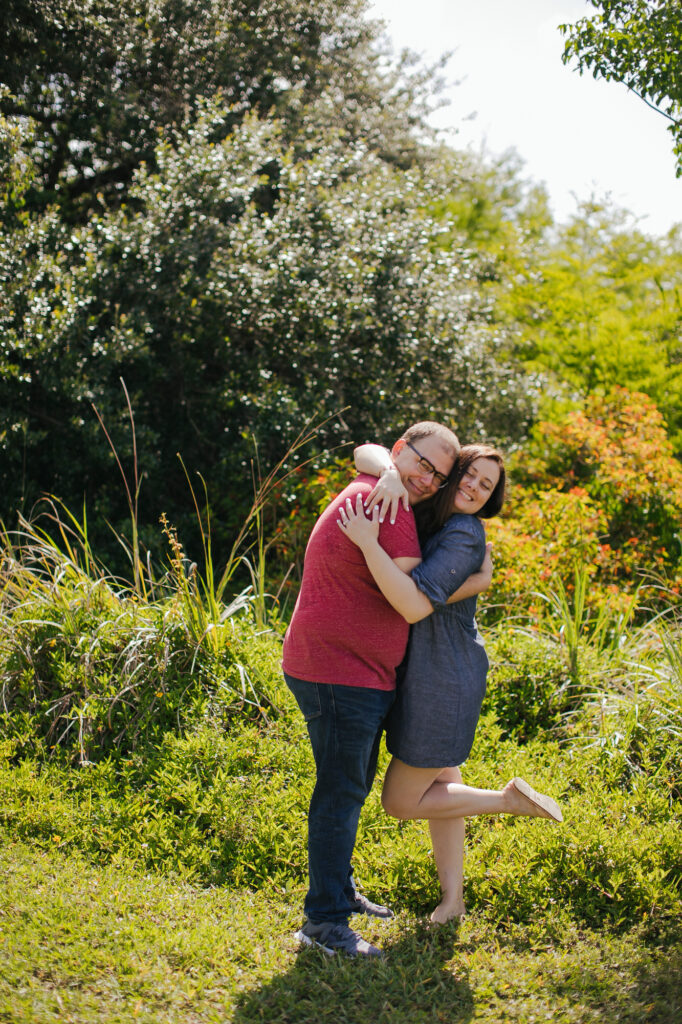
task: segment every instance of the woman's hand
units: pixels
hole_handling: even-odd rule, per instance
[[[368,518],[365,513],[362,494],[358,493],[354,510],[350,497],[346,499],[345,506],[341,505],[339,509],[339,516],[337,523],[351,541],[362,549],[373,543],[378,543],[379,529],[379,511],[378,506],[373,507],[372,517]]]
[[[377,483],[367,497],[365,504],[365,509],[368,514],[379,508],[379,523],[383,522],[387,512],[390,512],[390,523],[395,523],[401,499],[406,512],[409,510],[408,492],[403,484],[398,469],[394,464],[383,471]]]

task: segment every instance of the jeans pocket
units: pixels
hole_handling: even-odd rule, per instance
[[[309,681],[299,680],[284,673],[285,680],[296,700],[306,723],[318,718],[322,715],[321,697],[319,691],[319,684]]]

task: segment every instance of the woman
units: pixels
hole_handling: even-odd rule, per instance
[[[409,576],[402,572],[378,544],[379,509],[376,503],[368,520],[360,500],[353,509],[350,499],[340,513],[339,525],[350,539],[361,548],[374,579],[390,603],[413,625],[407,654],[400,673],[396,701],[387,721],[387,747],[393,756],[384,783],[382,802],[388,814],[403,819],[428,819],[437,869],[443,896],[430,918],[439,924],[464,914],[463,889],[464,817],[476,814],[507,813],[563,819],[558,805],[549,797],[536,793],[521,779],[512,779],[501,792],[464,786],[459,768],[470,752],[484,694],[488,662],[475,622],[476,597],[469,597],[455,603],[447,602],[466,578],[480,569],[486,552],[485,531],[481,520],[499,513],[504,499],[505,479],[503,456],[487,444],[463,446],[448,484],[420,511],[417,506],[423,543],[423,561]],[[391,474],[384,448],[364,446],[356,451],[356,464],[362,472]],[[396,492],[377,486],[375,500]]]

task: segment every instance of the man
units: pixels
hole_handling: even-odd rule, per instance
[[[378,956],[382,953],[347,925],[352,912],[385,918],[393,917],[391,910],[372,903],[355,888],[351,864],[360,812],[374,781],[383,721],[393,701],[396,670],[405,653],[409,625],[388,603],[374,582],[360,550],[337,527],[338,510],[349,496],[354,504],[358,494],[369,495],[376,478],[360,474],[322,513],[312,532],[306,550],[302,586],[284,643],[283,667],[286,680],[306,720],[316,765],[316,783],[310,804],[308,820],[309,889],[305,901],[306,921],[296,937],[305,944],[318,945],[330,954],[340,950],[353,955]],[[411,426],[392,448],[391,456],[412,505],[429,498],[446,483],[460,446],[454,433],[439,423],[421,422]],[[410,572],[421,558],[413,512],[400,506],[394,521],[381,523],[379,541],[403,571]]]

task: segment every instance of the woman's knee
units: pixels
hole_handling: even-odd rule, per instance
[[[415,801],[418,802],[418,798],[415,794],[412,786],[406,784],[406,780],[401,772],[393,773],[389,771],[386,776],[382,791],[381,800],[384,811],[390,816],[402,820],[407,820],[415,817],[414,809]]]
[[[381,797],[382,806],[385,812],[391,817],[402,818],[400,811],[401,804],[400,795],[391,784],[388,778],[384,782]]]
[[[422,817],[420,810],[420,801],[433,780],[414,777],[414,771],[403,765],[387,772],[382,791],[382,805],[385,811],[389,816],[403,820],[410,820]]]

